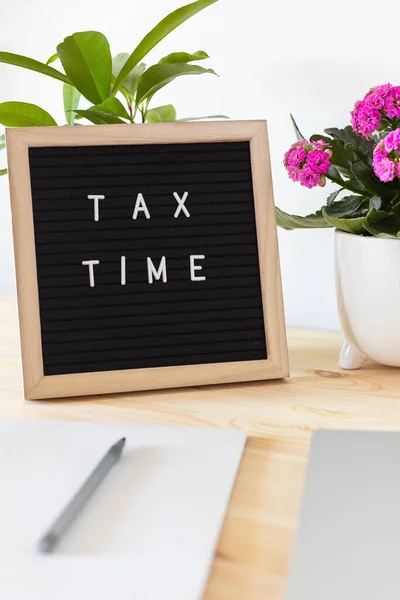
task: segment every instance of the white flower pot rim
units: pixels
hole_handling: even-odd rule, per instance
[[[368,242],[372,241],[381,242],[387,242],[385,243],[391,242],[398,243],[400,240],[400,238],[382,237],[380,238],[372,236],[365,236],[353,233],[347,232],[344,231],[339,229],[335,229],[335,234],[338,235],[355,238],[358,238],[364,241]]]

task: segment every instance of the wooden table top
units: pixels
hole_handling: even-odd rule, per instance
[[[299,508],[311,432],[317,428],[400,430],[400,370],[372,365],[357,371],[340,371],[337,360],[342,338],[340,334],[301,330],[288,330],[291,372],[291,378],[286,380],[127,394],[118,394],[80,399],[49,401],[23,401],[16,303],[14,296],[0,296],[0,417],[109,421],[122,421],[145,424],[227,427],[246,429],[250,434],[219,543],[205,598],[213,600],[283,600],[292,546]]]

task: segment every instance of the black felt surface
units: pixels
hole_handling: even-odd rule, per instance
[[[267,355],[262,305],[249,146],[247,142],[38,148],[29,149],[44,367],[45,375],[266,359]],[[157,268],[162,255],[166,257],[168,281],[148,283],[147,262],[148,255]],[[205,259],[195,262],[203,268],[195,274],[206,276],[206,281],[191,281],[189,256],[205,254]],[[132,216],[138,192],[143,194],[151,219],[147,220],[142,212],[134,221]],[[188,196],[184,205],[191,215],[188,219],[182,211],[175,220],[174,213],[178,205],[173,192],[182,197],[187,190]],[[86,198],[90,194],[102,194],[107,198],[99,201],[99,222],[94,221],[93,201]],[[90,288],[88,267],[81,264],[86,260],[99,260],[100,264],[94,267],[95,286]],[[126,256],[126,286],[120,283],[121,255]]]

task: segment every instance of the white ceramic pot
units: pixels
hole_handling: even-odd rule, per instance
[[[369,359],[381,364],[400,367],[400,240],[366,237],[336,231],[335,241],[337,293],[340,319],[346,339],[340,354],[339,365],[345,369],[355,369],[360,367]]]

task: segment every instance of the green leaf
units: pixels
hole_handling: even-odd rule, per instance
[[[153,122],[170,122],[176,120],[176,111],[173,105],[169,104],[170,105],[165,105],[154,108],[148,111],[146,115],[146,121],[150,123]]]
[[[321,135],[322,134],[314,134],[310,137],[310,141],[317,141],[321,140],[329,144],[331,143],[331,139],[329,137]]]
[[[56,53],[49,57],[50,58],[46,61],[46,65],[48,65],[56,61],[59,57],[57,53]]]
[[[340,201],[334,203],[329,206],[323,207],[322,213],[327,222],[339,229],[351,233],[362,233],[364,230],[364,224],[367,220],[368,206],[368,200],[360,196],[351,195],[344,198]]]
[[[139,81],[136,97],[136,105],[138,105],[147,98],[151,98],[156,92],[179,76],[187,75],[216,74],[212,69],[206,69],[200,66],[183,63],[177,63],[173,64],[157,64],[150,67],[144,72]]]
[[[330,179],[336,183],[340,184],[345,183],[345,181],[338,170],[335,165],[331,165],[328,174]]]
[[[81,95],[79,91],[73,86],[69,84],[64,84],[63,89],[63,96],[64,110],[67,122],[67,124],[71,126],[74,125],[75,117],[75,111],[78,107]]]
[[[364,224],[364,229],[375,237],[380,238],[400,238],[400,229],[395,219],[391,218],[383,220],[377,224],[372,224],[367,220]]]
[[[192,54],[184,52],[178,52],[172,53],[166,56],[159,61],[159,65],[160,64],[187,63],[206,59],[211,57],[205,52],[200,50]]]
[[[96,110],[91,108],[85,110],[81,109],[75,111],[77,114],[95,124],[123,124],[124,122],[118,117],[109,113]]]
[[[349,137],[347,133],[344,129],[334,128],[328,128],[324,130],[326,134],[341,141],[344,144],[349,142],[350,141]]]
[[[301,140],[306,139],[300,131],[294,118],[292,114],[290,112],[290,116],[297,140]]]
[[[57,51],[65,71],[71,82],[81,93],[85,97],[94,104],[99,104],[109,96],[111,83],[111,76],[112,62],[109,44],[107,38],[101,33],[93,31],[86,32],[78,32],[64,39],[62,43],[57,46]]]
[[[225,115],[209,115],[207,116],[195,117],[191,117],[178,119],[175,121],[180,122],[186,122],[203,120],[210,119],[227,119],[231,118]]]
[[[57,124],[51,115],[37,105],[20,102],[5,102],[0,104],[0,123],[8,127],[50,126],[56,126]]]
[[[197,0],[197,1],[182,7],[172,12],[159,22],[143,39],[128,58],[121,70],[114,84],[112,92],[114,96],[120,85],[132,70],[148,53],[152,49],[171,32],[188,19],[214,3],[218,0]]]
[[[400,237],[400,220],[398,214],[396,215],[393,211],[389,214],[381,210],[372,209],[368,215],[367,219],[364,225],[365,230],[375,237],[381,238],[396,238]]]
[[[374,175],[372,168],[366,165],[361,161],[357,161],[351,165],[351,170],[356,179],[366,192],[373,196],[375,195],[385,197],[391,197],[398,189],[397,184],[390,183],[384,184]]]
[[[343,190],[343,188],[338,188],[340,189],[336,190],[329,195],[327,199],[327,206],[329,206],[334,202],[336,198]]]
[[[341,140],[334,138],[329,141],[330,150],[332,150],[332,154],[330,162],[337,167],[349,170],[352,164],[360,158],[354,153],[354,149],[348,145],[345,146]]]
[[[333,227],[346,232],[351,233],[359,234],[363,232],[364,228],[364,224],[366,221],[366,217],[340,218],[332,216],[328,214],[324,207],[322,210],[324,217],[329,224]]]
[[[330,216],[339,218],[346,217],[366,215],[368,211],[368,207],[369,201],[364,197],[357,195],[349,195],[334,203],[326,207],[326,211]]]
[[[349,141],[356,146],[359,151],[367,157],[372,158],[374,146],[374,142],[365,139],[357,135],[350,126],[346,126],[345,131],[348,137]]]
[[[122,93],[128,93],[131,100],[132,100],[136,92],[138,83],[140,77],[146,69],[146,65],[143,62],[136,65],[127,75],[120,86],[119,86]],[[129,56],[129,53],[120,53],[113,58],[112,65],[112,74],[114,78],[114,84]]]
[[[3,150],[5,147],[5,136],[4,134],[0,136],[0,150]]]
[[[0,176],[8,174],[7,173],[7,169],[0,169]]]
[[[372,211],[372,210],[379,211],[382,205],[382,199],[378,196],[374,196],[370,198],[369,203],[369,210]]]
[[[116,117],[121,117],[129,121],[131,120],[130,116],[124,106],[118,98],[108,97],[103,103],[94,106],[90,108],[90,110],[105,113],[112,115]]]
[[[0,52],[0,62],[3,63],[25,68],[29,70],[35,71],[59,80],[66,83],[71,83],[67,76],[50,66],[33,59],[24,56],[11,53],[4,52]]]
[[[318,211],[314,214],[308,215],[304,217],[296,215],[290,215],[276,207],[276,211],[277,225],[285,229],[312,228],[327,228],[332,226],[324,219],[321,211]]]
[[[350,164],[360,159],[369,166],[372,159],[374,143],[362,138],[355,133],[349,125],[345,129],[333,128],[325,129],[325,132],[334,139],[329,142],[333,152],[333,162],[338,166],[348,169]]]

